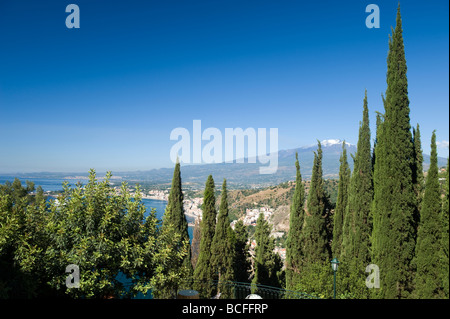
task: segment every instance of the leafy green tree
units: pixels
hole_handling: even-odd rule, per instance
[[[228,205],[226,179],[225,178],[222,187],[221,199],[215,232],[211,246],[211,267],[216,270],[218,274],[219,285],[218,288],[221,294],[221,298],[233,298],[233,292],[230,285],[225,282],[234,280],[234,273],[235,243],[235,235],[230,225],[230,221],[228,215]]]
[[[0,193],[0,219],[7,223],[1,223],[0,238],[0,251],[3,268],[4,253],[13,258],[12,273],[18,280],[0,283],[3,296],[12,297],[19,296],[13,292],[18,286],[22,292],[21,297],[60,297],[103,298],[127,296],[131,297],[140,292],[145,294],[152,291],[156,297],[162,289],[169,286],[175,287],[184,274],[175,266],[181,262],[188,252],[188,242],[180,243],[180,235],[175,232],[173,227],[159,227],[154,210],[145,217],[146,210],[141,198],[139,185],[135,196],[131,197],[127,190],[127,184],[123,183],[119,193],[112,188],[109,181],[111,177],[110,172],[102,182],[97,181],[95,171],[91,169],[88,183],[84,186],[80,183],[74,188],[69,187],[67,182],[63,184],[64,191],[58,198],[47,203],[41,199],[34,203],[20,202],[24,205],[9,205],[14,192],[28,199],[26,192],[18,192],[18,183],[14,184],[15,189],[9,194]],[[76,288],[66,288],[66,267],[71,264],[79,265],[80,273],[80,286]],[[20,206],[26,207],[18,211],[14,211]]]
[[[213,239],[215,233],[216,221],[215,194],[215,184],[212,175],[209,175],[207,179],[204,194],[204,198],[202,208],[201,234],[200,249],[198,258],[194,273],[194,289],[197,290],[202,298],[210,298],[215,292],[213,284],[213,280],[217,278],[215,270],[212,266],[212,258],[211,247]]]
[[[373,207],[372,262],[383,269],[380,273],[381,288],[376,291],[377,297],[390,299],[408,297],[412,290],[412,277],[413,271],[411,262],[413,258],[416,234],[414,215],[417,209],[417,202],[414,190],[412,167],[413,167],[413,148],[409,112],[408,86],[406,74],[407,70],[402,33],[402,24],[399,5],[397,13],[396,26],[389,43],[387,79],[387,85],[384,120],[381,126],[381,132],[377,135],[376,158],[374,174],[374,202]]]
[[[36,297],[39,293],[43,294],[47,293],[48,289],[43,282],[40,271],[32,274],[23,271],[20,265],[21,258],[27,258],[27,256],[18,255],[18,251],[23,251],[25,245],[30,245],[33,250],[37,253],[41,253],[39,246],[44,244],[43,232],[40,226],[45,222],[46,214],[41,214],[40,209],[45,206],[42,199],[36,198],[31,194],[34,190],[34,184],[27,181],[27,186],[23,187],[19,179],[16,178],[13,183],[7,182],[3,185],[0,185],[0,298],[29,298]]]
[[[36,190],[35,201],[36,204],[39,204],[46,200],[44,199],[46,198],[44,194],[43,188],[40,186],[38,186]]]
[[[296,160],[295,164],[296,168],[296,184],[290,210],[289,230],[286,242],[286,285],[287,289],[292,290],[297,286],[300,274],[299,271],[302,258],[302,251],[301,242],[302,230],[304,222],[304,208],[305,194],[304,187],[302,180],[298,158],[298,153],[296,153]]]
[[[415,262],[417,269],[415,279],[415,297],[428,299],[440,297],[442,288],[440,260],[441,234],[441,222],[440,217],[442,209],[437,160],[436,139],[435,133],[433,130],[431,145],[430,167],[427,174],[425,191],[422,208],[420,214],[420,222],[418,231]]]

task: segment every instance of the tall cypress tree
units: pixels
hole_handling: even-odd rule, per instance
[[[327,237],[326,221],[325,218],[327,214],[327,201],[323,185],[322,168],[322,149],[319,141],[317,152],[314,152],[314,158],[312,174],[307,204],[307,212],[305,216],[305,224],[302,238],[303,240],[304,261],[308,263],[321,262],[328,262],[330,257],[330,248],[328,244]]]
[[[300,171],[300,167],[298,159],[298,153],[296,153],[296,160],[295,164],[296,168],[296,184],[290,210],[289,230],[286,242],[286,288],[293,291],[298,284],[300,274],[299,272],[302,256],[301,238],[304,219],[304,210],[305,192]]]
[[[255,235],[256,245],[254,263],[254,277],[251,284],[260,285],[266,285],[276,287],[284,286],[284,283],[280,282],[282,278],[281,270],[283,265],[280,256],[274,252],[275,244],[274,238],[270,236],[271,231],[271,227],[268,222],[264,219],[264,215],[261,213],[258,218],[255,229]],[[253,293],[259,293],[258,289],[255,290],[255,287],[252,287]]]
[[[422,152],[421,141],[420,128],[418,122],[415,129],[413,126],[413,141],[412,139],[413,147],[413,164],[412,171],[413,185],[416,197],[417,204],[416,205],[416,209],[414,213],[414,222],[417,230],[420,220],[420,214],[422,201],[424,193],[425,181],[424,183],[423,164],[423,156]]]
[[[379,136],[380,133],[381,135],[381,128],[384,118],[384,114],[381,113],[376,111],[376,134],[373,147],[372,156],[372,172],[374,182],[375,180],[375,175],[374,175],[376,159],[376,152]],[[383,104],[385,103],[384,97],[382,94]]]
[[[413,185],[413,150],[409,112],[408,86],[406,74],[407,70],[402,32],[402,24],[399,5],[397,13],[396,27],[389,42],[387,81],[384,121],[382,125],[382,134],[377,134],[377,147],[375,171],[374,192],[373,231],[372,242],[373,262],[379,266],[381,287],[377,293],[378,297],[385,298],[399,298],[408,296],[411,291],[412,273],[411,261],[414,255],[415,239],[416,235],[414,217],[416,209],[416,198]]]
[[[197,217],[195,221],[193,232],[193,236],[191,246],[191,259],[193,270],[196,266],[200,248],[201,233],[200,224],[200,218]]]
[[[180,245],[184,242],[187,242],[188,248],[187,246],[188,253],[177,267],[183,267],[185,275],[184,280],[181,286],[186,285],[190,285],[190,280],[192,279],[193,271],[191,260],[191,248],[189,243],[188,224],[184,212],[183,202],[184,196],[183,197],[180,166],[180,164],[177,160],[174,171],[171,188],[163,220],[163,227],[164,227],[170,224],[174,226],[174,231],[181,234]]]
[[[363,118],[360,124],[356,155],[354,157],[354,166],[349,189],[348,207],[346,216],[348,221],[345,226],[346,227],[343,251],[343,261],[347,266],[349,271],[350,277],[351,290],[356,297],[368,297],[365,293],[367,290],[365,283],[366,274],[364,272],[365,268],[370,262],[370,237],[372,229],[372,223],[370,215],[373,197],[373,174],[372,159],[370,139],[371,136],[369,122],[369,115],[366,90],[363,105]]]
[[[242,220],[239,220],[235,226],[235,240],[236,238],[235,247],[235,262],[233,267],[235,276],[235,281],[240,282],[249,282],[249,275],[251,267],[249,250],[248,237],[248,233],[245,225],[244,225]]]
[[[418,211],[420,211],[423,194],[424,186],[423,161],[423,157],[421,143],[421,137],[419,124],[417,124],[415,130],[413,127],[413,133],[414,155],[413,176],[413,180],[415,192],[417,197],[417,203]]]
[[[305,219],[301,238],[301,242],[303,255],[300,271],[300,283],[296,290],[304,291],[311,293],[323,294],[327,295],[331,292],[328,289],[331,269],[330,264],[331,257],[326,222],[328,211],[328,202],[323,185],[322,170],[322,151],[320,142],[318,142],[318,151],[314,153],[314,158],[312,174],[307,202],[307,209],[305,212]]]
[[[233,269],[235,253],[235,239],[233,230],[231,229],[230,222],[228,215],[228,206],[226,181],[225,178],[222,187],[221,199],[215,232],[211,246],[211,265],[218,274],[219,284],[219,288],[222,298],[233,298],[231,286],[226,284],[221,284],[221,282],[233,281],[234,277],[234,273]]]
[[[214,292],[213,281],[216,277],[214,269],[211,264],[212,255],[211,254],[211,246],[215,232],[216,220],[215,195],[214,193],[215,189],[214,180],[210,174],[207,179],[204,194],[204,198],[202,207],[203,213],[202,212],[200,251],[194,273],[194,287],[200,294],[201,298],[210,298]]]
[[[440,291],[442,286],[440,270],[441,222],[440,218],[442,206],[438,172],[436,141],[436,136],[433,130],[431,145],[430,165],[426,179],[426,184],[422,208],[420,214],[420,222],[418,232],[416,250],[416,260],[417,270],[415,280],[415,293],[417,297],[427,299],[439,297]]]
[[[344,217],[346,212],[348,200],[348,192],[350,181],[351,172],[348,164],[346,147],[345,146],[345,140],[342,145],[342,153],[340,159],[340,168],[339,173],[338,192],[336,206],[334,215],[334,219],[332,249],[332,253],[333,257],[340,259],[342,250],[343,239]]]
[[[440,250],[441,264],[441,271],[444,296],[449,299],[449,168],[450,170],[449,159],[447,161],[445,186],[444,187],[444,195],[442,207],[441,220],[441,246]]]

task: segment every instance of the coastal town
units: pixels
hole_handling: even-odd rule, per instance
[[[262,207],[246,208],[245,213],[238,219],[233,220],[230,224],[233,230],[238,221],[242,220],[243,224],[248,227],[256,227],[257,220],[262,213],[265,220],[271,224],[272,224],[272,219],[274,212],[274,208],[267,206],[260,206]],[[184,211],[187,218],[189,226],[193,227],[197,219],[202,220],[202,211],[201,207],[203,202],[203,197],[194,197],[192,198],[184,198],[183,203]],[[169,193],[170,189],[160,190],[152,189],[141,193],[142,198],[145,199],[168,201]],[[274,252],[278,253],[283,261],[286,257],[286,249],[276,244]],[[250,237],[249,244],[250,254],[253,254],[256,247],[256,240]],[[274,238],[280,238],[286,233],[272,230],[271,235]],[[135,188],[128,188],[127,190],[131,196],[135,195]],[[120,193],[122,190],[118,187],[114,187],[115,193]]]

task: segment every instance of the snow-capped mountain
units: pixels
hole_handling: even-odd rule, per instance
[[[327,140],[323,140],[320,142],[322,147],[327,147],[334,146],[339,145],[337,146],[342,147],[343,140],[337,139],[325,139]],[[305,146],[300,147],[300,149],[304,149],[315,148],[317,147],[317,143],[313,144],[312,144]],[[346,146],[349,147],[354,145],[347,142],[345,142]]]
[[[338,139],[329,139],[321,141],[321,145],[324,147],[332,146],[334,145],[338,145],[342,146],[343,142],[342,140]],[[348,146],[351,146],[351,144],[347,142],[344,143]]]
[[[212,174],[215,180],[219,181],[225,178],[230,185],[275,185],[285,181],[295,179],[296,174],[295,167],[295,153],[298,153],[301,171],[303,179],[309,179],[311,176],[314,158],[314,154],[317,150],[317,142],[316,144],[287,150],[280,150],[278,153],[278,171],[274,174],[259,174],[260,163],[248,163],[247,159],[242,163],[228,163],[197,165],[182,165],[181,172],[183,181],[203,184],[209,174]],[[337,178],[339,172],[340,158],[342,151],[342,141],[338,139],[328,139],[321,142],[323,156],[322,165],[324,178]],[[169,183],[173,175],[173,168],[161,169],[141,172],[135,177],[158,182],[164,182]],[[352,170],[353,165],[353,161],[349,155],[356,152],[356,146],[346,142],[346,146],[349,164]]]

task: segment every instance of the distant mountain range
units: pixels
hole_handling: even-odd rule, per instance
[[[278,152],[278,169],[276,173],[272,174],[259,174],[260,163],[248,163],[246,159],[244,163],[222,163],[216,164],[182,165],[181,170],[183,183],[187,183],[204,184],[208,175],[211,173],[219,186],[225,177],[229,185],[235,188],[246,187],[256,187],[276,185],[286,181],[295,179],[295,153],[298,152],[302,178],[307,179],[311,178],[314,157],[314,153],[317,149],[317,145],[312,145],[286,150],[282,150]],[[337,139],[321,140],[323,155],[323,174],[324,178],[338,178],[342,145],[343,141]],[[173,173],[173,168],[162,168],[146,171],[119,173],[117,174],[128,180],[141,180],[150,181],[156,183],[167,183],[171,181]],[[350,154],[356,154],[356,145],[346,143],[346,147],[348,155],[348,159],[351,169],[353,169],[353,160]],[[430,155],[424,154],[424,166],[427,170],[429,163]],[[438,161],[439,166],[445,166],[447,161],[443,158],[439,158]]]
[[[191,184],[203,187],[208,175],[212,174],[217,185],[220,185],[225,177],[229,186],[233,188],[247,188],[277,185],[286,181],[295,180],[295,153],[298,152],[302,178],[306,180],[310,179],[311,175],[314,157],[314,153],[317,149],[317,145],[313,145],[291,149],[278,151],[278,169],[276,173],[272,174],[259,174],[259,168],[264,165],[256,161],[256,163],[248,163],[247,159],[242,163],[228,163],[208,164],[182,165],[181,170],[182,180],[185,185]],[[154,184],[167,184],[171,182],[173,175],[173,167],[143,171],[113,172],[114,177],[133,182],[144,182]],[[328,139],[321,142],[323,153],[323,175],[325,179],[334,178],[338,178],[341,152],[342,152],[342,141],[337,139]],[[47,178],[66,179],[71,178],[71,173],[32,173],[28,174],[14,174],[18,177],[29,178]],[[350,154],[356,154],[356,145],[346,143],[349,165],[353,170],[353,160]],[[428,169],[430,159],[430,155],[424,154],[424,170]],[[439,167],[445,166],[447,162],[446,158],[438,157],[438,163]],[[84,178],[87,174],[75,173],[72,177]]]

